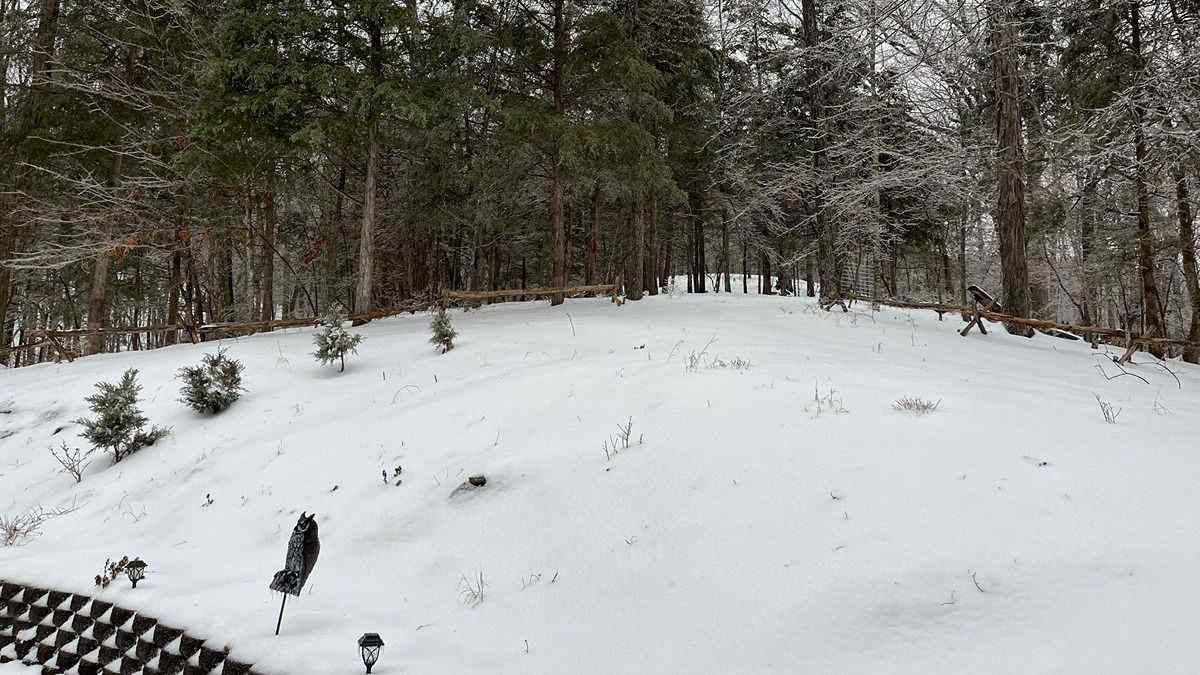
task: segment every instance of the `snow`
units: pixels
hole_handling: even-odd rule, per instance
[[[1200,368],[1171,361],[1172,374],[1141,353],[1123,377],[1107,355],[1121,352],[1042,336],[1029,340],[997,331],[961,338],[953,316],[856,305],[850,314],[820,311],[810,299],[719,294],[655,297],[617,307],[602,299],[506,304],[450,314],[459,335],[455,349],[440,356],[428,342],[429,315],[403,316],[360,327],[365,340],[343,374],[313,362],[310,330],[289,330],[221,342],[246,365],[244,398],[217,417],[198,416],[179,403],[175,372],[218,344],[106,355],[0,372],[0,437],[0,515],[74,504],[25,545],[0,549],[0,577],[95,595],[179,626],[269,673],[355,672],[358,635],[378,631],[386,643],[376,673],[1050,673],[1191,673],[1200,659],[1190,609],[1200,591],[1197,493]],[[146,415],[174,433],[113,467],[99,455],[79,485],[58,469],[46,448],[75,437],[93,382],[117,379],[127,367],[139,368]],[[303,596],[288,601],[280,637],[273,635],[280,598],[267,589],[300,511],[316,512],[323,547]],[[124,578],[99,591],[91,583],[105,559],[140,556],[151,566],[135,591]],[[936,411],[921,418],[891,409],[903,395],[942,401]],[[634,444],[607,461],[602,445],[630,418]],[[463,586],[483,574],[483,601],[471,607]],[[1122,409],[1116,425],[1103,422],[1096,395]],[[487,486],[450,495],[470,474],[485,473]],[[750,360],[749,369],[707,367],[713,358]],[[398,463],[403,469],[401,486],[382,482]],[[699,369],[684,365],[709,344]]]

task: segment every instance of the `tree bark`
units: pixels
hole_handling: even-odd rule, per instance
[[[648,199],[647,220],[649,243],[649,249],[643,269],[645,274],[644,282],[649,294],[655,297],[659,292],[660,284],[657,273],[658,267],[659,244],[657,230],[657,195],[652,189]]]
[[[179,302],[180,289],[182,284],[182,255],[179,247],[181,241],[177,230],[171,258],[170,275],[168,290],[168,315],[165,323],[169,325],[179,325],[180,321]],[[167,330],[164,341],[166,345],[173,345],[177,343],[178,334],[177,330]]]
[[[353,313],[366,313],[373,309],[373,287],[376,215],[377,181],[379,154],[379,121],[375,110],[369,109],[367,113],[368,125],[366,174],[364,184],[363,214],[359,246],[358,276],[353,309]],[[381,85],[383,50],[382,26],[377,20],[367,22],[366,30],[370,43],[369,61],[371,90]]]
[[[595,284],[599,234],[600,186],[599,180],[595,180],[591,197],[591,207],[590,211],[591,219],[585,261],[585,285]]]
[[[339,257],[340,247],[339,242],[343,219],[343,206],[347,175],[347,169],[345,165],[339,162],[337,177],[337,187],[333,196],[333,213],[327,218],[323,239],[322,261],[323,273],[322,286],[325,311],[332,309],[338,294],[336,283],[338,276]]]
[[[1190,363],[1200,363],[1200,333],[1200,278],[1198,274],[1195,245],[1196,237],[1186,174],[1183,167],[1179,166],[1174,171],[1176,205],[1179,228],[1179,241],[1182,263],[1191,311],[1190,327],[1187,339],[1194,344],[1186,345],[1183,352],[1183,359]]]
[[[748,274],[749,270],[748,263],[748,243],[743,232],[742,241],[743,246],[742,265],[742,277],[743,295],[748,294]]]
[[[12,296],[11,270],[7,266],[0,265],[0,349],[6,348],[10,346],[12,335],[7,318]],[[0,261],[6,260],[11,254],[15,233],[5,225],[4,218],[6,205],[0,197]]]
[[[694,229],[694,267],[695,275],[694,292],[701,293],[706,293],[706,278],[705,241],[703,209],[703,203],[702,196],[695,190],[688,193]]]
[[[1096,207],[1097,177],[1094,172],[1089,170],[1081,199],[1080,236],[1081,291],[1080,296],[1080,311],[1081,323],[1091,326],[1096,305],[1096,296],[1094,276],[1092,268],[1092,252],[1096,223]]]
[[[359,245],[358,276],[353,311],[356,315],[372,311],[375,225],[376,219],[376,186],[378,166],[378,137],[377,122],[372,121],[368,133],[368,146],[362,222]]]
[[[550,197],[550,224],[552,244],[552,287],[565,287],[567,275],[566,264],[566,237],[563,219],[563,189],[561,173],[561,150],[562,138],[554,138],[554,149],[552,157]],[[553,0],[552,7],[554,26],[552,85],[556,114],[560,120],[564,119],[565,107],[564,74],[567,55],[567,36],[564,0]],[[551,299],[551,305],[561,305],[564,301],[563,295],[553,295]]]
[[[1020,103],[1020,77],[1018,71],[1017,42],[1015,9],[1008,0],[991,0],[988,19],[992,44],[992,61],[996,99],[997,180],[998,184],[997,226],[1000,244],[1004,309],[1010,315],[1025,317],[1030,315],[1029,276],[1026,255],[1024,180]],[[1028,326],[1005,324],[1009,333],[1031,337],[1034,333]]]
[[[672,267],[673,247],[675,236],[675,216],[673,213],[668,215],[667,220],[667,229],[665,239],[665,251],[663,257],[663,266],[662,283],[669,288],[672,280]]]
[[[724,291],[731,294],[730,263],[729,230],[729,218],[727,208],[722,208],[722,257],[721,266],[724,272]]]
[[[261,320],[266,321],[274,320],[275,316],[274,289],[274,265],[277,219],[275,196],[271,190],[263,195],[262,229],[263,233],[262,295],[261,312]]]
[[[626,231],[627,241],[625,245],[626,254],[625,275],[626,299],[632,301],[640,300],[643,295],[642,271],[644,267],[644,225],[639,200],[636,196],[631,198]]]
[[[1150,218],[1150,196],[1148,184],[1147,155],[1140,96],[1135,94],[1132,108],[1133,114],[1136,164],[1134,178],[1137,206],[1137,234],[1139,270],[1142,283],[1144,314],[1147,335],[1166,337],[1165,328],[1154,269],[1153,240]],[[1141,51],[1140,6],[1136,0],[1129,5],[1132,47],[1140,72],[1144,72],[1145,67]],[[1150,349],[1151,353],[1160,358],[1164,353],[1161,345]]]

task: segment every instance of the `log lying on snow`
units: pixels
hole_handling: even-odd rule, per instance
[[[991,311],[946,304],[908,302],[890,299],[878,301],[879,303],[902,308],[925,309],[941,312],[956,312],[968,314],[978,313],[991,321],[1011,323],[1028,326],[1043,332],[1061,331],[1077,335],[1095,334],[1130,341],[1136,344],[1157,344],[1186,346],[1200,344],[1186,340],[1136,335],[1123,330],[1096,326],[1081,326],[1044,320],[1013,316]],[[870,301],[870,299],[851,295],[852,300]]]

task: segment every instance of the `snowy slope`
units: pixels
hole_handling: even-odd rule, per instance
[[[74,503],[78,510],[49,522],[26,546],[0,548],[0,577],[88,593],[105,557],[142,556],[152,567],[137,591],[120,581],[98,595],[231,644],[237,656],[279,674],[361,672],[353,641],[367,630],[388,642],[376,673],[1194,673],[1200,666],[1191,613],[1200,591],[1197,497],[1200,484],[1200,369],[1172,361],[1177,378],[1139,354],[1135,377],[1119,376],[1104,352],[1060,339],[954,333],[960,323],[925,312],[820,312],[808,299],[719,295],[651,298],[617,308],[604,299],[503,305],[451,316],[460,335],[457,348],[442,356],[428,345],[428,315],[374,321],[344,375],[312,361],[309,330],[284,331],[223,342],[246,366],[247,395],[229,411],[208,419],[179,405],[174,374],[216,344],[108,355],[0,372],[0,437],[0,514]],[[74,435],[93,383],[139,367],[147,415],[175,433],[114,467],[96,460],[79,486],[57,468],[46,448]],[[323,552],[303,596],[289,602],[280,637],[272,636],[279,600],[267,588],[300,510],[317,513]],[[607,461],[601,444],[628,418],[644,441]],[[891,409],[902,395],[942,401],[936,413],[920,418]],[[461,583],[483,573],[483,603],[468,607]],[[474,472],[487,474],[487,487],[450,498],[454,487]],[[1123,409],[1115,426],[1103,422],[1094,394]],[[707,367],[713,357],[749,359],[750,369]],[[402,485],[384,485],[380,471],[402,464]],[[689,373],[685,362],[710,342],[701,368]]]

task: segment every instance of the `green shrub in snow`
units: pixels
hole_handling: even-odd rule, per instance
[[[154,426],[148,431],[143,430],[148,421],[136,404],[141,387],[136,381],[137,369],[128,369],[118,384],[103,382],[95,384],[98,392],[85,399],[95,418],[80,418],[74,421],[84,427],[83,435],[95,448],[107,450],[112,454],[115,464],[142,447],[150,445],[169,434],[169,429]]]
[[[197,412],[215,414],[229,408],[240,396],[243,389],[241,383],[242,363],[226,356],[223,349],[216,353],[204,355],[201,365],[181,368],[176,376],[184,382],[179,400]]]
[[[356,353],[356,348],[363,339],[361,335],[348,333],[343,326],[345,319],[343,315],[337,312],[330,312],[323,317],[321,322],[322,330],[314,335],[314,343],[316,347],[314,355],[323,365],[339,360],[341,365],[339,372],[344,372],[346,353]]]
[[[432,333],[430,341],[435,347],[439,347],[443,354],[453,348],[453,340],[457,335],[444,308],[439,308],[432,319],[430,326]]]

